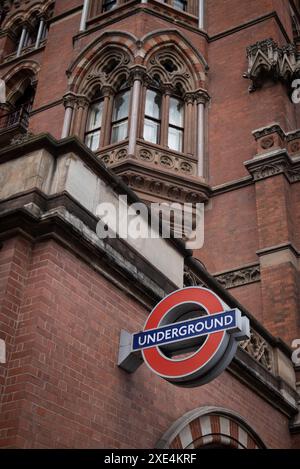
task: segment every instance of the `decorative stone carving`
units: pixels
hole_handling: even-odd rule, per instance
[[[120,161],[126,159],[128,155],[127,149],[123,148],[123,149],[117,151],[115,157],[115,161]]]
[[[252,133],[257,143],[257,154],[265,153],[269,151],[273,151],[280,148],[283,148],[285,140],[285,134],[281,128],[279,124],[273,124],[267,127],[253,131]]]
[[[108,165],[110,161],[110,156],[111,155],[107,154],[101,157],[101,161],[106,165]]]
[[[242,76],[253,81],[248,90],[252,92],[262,87],[266,80],[271,79],[275,82],[280,80],[290,85],[291,81],[298,76],[300,68],[300,61],[297,56],[296,52],[296,48],[294,44],[288,44],[280,48],[276,42],[271,38],[264,40],[247,47],[248,71]]]
[[[186,162],[182,162],[180,165],[180,170],[184,173],[192,174],[193,172],[193,168],[190,164]]]
[[[253,177],[254,181],[256,181],[270,177],[284,172],[284,164],[266,164],[259,167],[252,172]]]
[[[300,153],[300,131],[298,130],[291,132],[286,135],[287,147],[289,154],[293,156],[299,153]]]
[[[273,352],[271,347],[252,327],[251,331],[250,338],[239,345],[248,353],[248,354],[269,371],[273,371],[274,367],[273,358]]]
[[[21,133],[16,135],[11,139],[10,144],[11,145],[20,145],[30,140],[34,137],[34,134],[30,132],[26,132],[28,133]]]
[[[184,279],[183,284],[184,282],[184,287],[193,286],[205,286],[205,285],[198,276],[198,275],[185,266],[184,271]]]
[[[216,278],[221,285],[225,288],[228,289],[256,282],[260,280],[260,265],[255,265],[253,266],[247,267],[217,275]]]
[[[274,146],[274,139],[271,135],[270,137],[266,137],[261,140],[261,147],[264,149],[268,149]]]
[[[170,168],[171,168],[175,165],[174,164],[172,160],[172,158],[170,158],[170,157],[166,155],[162,155],[160,158],[160,164],[165,167]]]
[[[294,183],[300,181],[300,163],[298,158],[292,158],[300,155],[300,130],[296,130],[285,134],[280,125],[275,123],[269,126],[253,131],[253,135],[257,143],[257,155],[251,160],[244,163],[255,181],[257,181],[283,173],[290,183]]]
[[[290,182],[292,183],[299,182],[300,180],[300,167],[296,167],[287,170],[287,176]]]
[[[128,186],[137,191],[141,190],[149,195],[149,197],[153,196],[165,201],[175,201],[180,203],[187,202],[194,203],[199,202],[203,202],[207,200],[207,195],[204,188],[201,187],[195,188],[193,183],[190,184],[191,187],[187,187],[185,183],[178,182],[176,186],[171,181],[167,181],[162,178],[161,180],[154,175],[151,174],[147,175],[144,172],[143,176],[137,176],[137,173],[133,170],[124,169],[123,171],[121,166],[116,172],[119,176],[126,177]]]
[[[130,63],[130,58],[127,53],[118,49],[111,48],[103,53],[100,60],[98,60],[85,78],[81,86],[81,90],[82,94],[87,96],[92,99],[97,89],[105,90],[106,93],[111,94],[118,90],[120,74],[124,75],[125,81],[129,79],[130,71],[128,66]]]
[[[151,152],[151,151],[145,149],[141,149],[139,152],[139,157],[141,160],[150,162],[154,160],[154,156]]]
[[[280,174],[284,175],[290,183],[294,183],[300,181],[300,164],[299,160],[293,161],[286,152],[279,155],[269,155],[265,158],[251,160],[245,163],[248,170],[252,176],[254,181],[257,181]]]
[[[147,74],[145,77],[145,84],[152,86],[159,87],[166,92],[180,94],[184,95],[187,92],[193,91],[194,85],[191,73],[183,59],[178,55],[169,50],[164,50],[154,54],[150,59],[147,69]]]

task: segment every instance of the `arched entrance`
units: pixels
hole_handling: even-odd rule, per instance
[[[163,436],[158,442],[157,447],[167,449],[260,449],[266,448],[265,444],[257,434],[245,421],[242,417],[235,413],[226,409],[214,407],[202,407],[189,412],[176,421]]]

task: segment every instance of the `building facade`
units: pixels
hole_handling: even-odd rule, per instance
[[[300,448],[299,365],[291,358],[293,345],[300,336],[299,306],[300,158],[300,118],[297,87],[300,76],[300,2],[293,0],[166,0],[47,0],[0,1],[0,134],[0,333],[1,345],[0,382],[0,446],[6,448]],[[216,292],[229,307],[238,307],[251,321],[251,339],[242,342],[232,363],[225,372],[209,384],[190,389],[176,387],[155,375],[143,364],[132,374],[118,366],[120,332],[141,330],[152,307],[168,293],[188,285],[204,285]],[[121,194],[132,203],[147,202],[203,203],[205,207],[204,246],[191,252],[179,240],[158,238],[139,241],[116,239],[101,240],[96,236],[97,206],[101,201],[115,203]]]

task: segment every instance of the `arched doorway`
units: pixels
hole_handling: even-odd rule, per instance
[[[224,408],[210,407],[202,407],[189,412],[176,421],[163,436],[158,442],[157,447],[167,449],[262,449],[266,447],[261,439],[242,417],[235,413]]]

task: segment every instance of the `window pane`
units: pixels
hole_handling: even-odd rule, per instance
[[[128,117],[129,107],[129,98],[130,92],[126,91],[117,95],[116,96],[114,102],[113,116],[112,118],[113,122],[123,119]]]
[[[179,129],[174,129],[176,128],[169,127],[168,144],[169,148],[178,151],[182,151],[183,141],[183,131]]]
[[[182,0],[173,0],[173,6],[177,9],[181,10],[186,11],[186,1]]]
[[[127,135],[128,121],[126,121],[116,124],[114,124],[112,128],[112,132],[111,143],[115,143],[123,140],[127,138]]]
[[[161,102],[161,95],[158,93],[152,90],[147,90],[146,96],[145,115],[159,120],[160,118]]]
[[[85,142],[88,147],[93,151],[94,151],[98,150],[100,141],[100,131],[97,131],[90,134],[86,135]]]
[[[172,125],[174,125],[178,127],[183,127],[184,113],[183,103],[181,100],[174,98],[171,97],[170,100],[169,122]]]
[[[109,11],[109,10],[113,9],[116,5],[116,0],[104,0],[103,3],[103,12]]]
[[[90,108],[88,121],[86,130],[88,131],[100,128],[102,123],[103,107],[104,101],[103,103],[103,100],[96,103],[92,104]]]
[[[145,118],[144,125],[144,139],[147,141],[154,143],[159,143],[159,131],[160,127],[159,123],[155,122]]]

